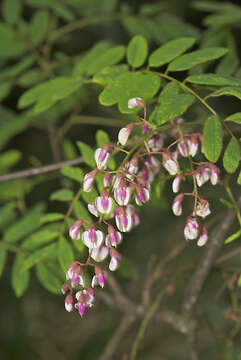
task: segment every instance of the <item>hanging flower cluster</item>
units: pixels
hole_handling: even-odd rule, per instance
[[[165,135],[157,133],[151,129],[146,119],[146,105],[141,98],[133,98],[128,101],[128,108],[140,107],[144,109],[144,117],[141,122],[129,124],[119,131],[117,144],[108,143],[95,151],[96,169],[86,174],[83,181],[83,188],[84,192],[90,192],[93,187],[98,174],[103,172],[103,190],[93,203],[88,204],[88,209],[91,214],[98,218],[97,222],[90,223],[79,218],[69,230],[69,234],[72,239],[82,241],[88,250],[88,258],[84,264],[76,261],[69,266],[66,273],[66,282],[62,287],[62,291],[65,296],[65,307],[68,312],[76,308],[82,317],[88,307],[92,307],[95,300],[95,286],[105,287],[106,272],[97,263],[101,263],[109,257],[109,271],[115,271],[120,265],[120,254],[117,249],[123,238],[123,233],[130,231],[141,222],[133,204],[141,206],[150,199],[151,185],[155,177],[159,174],[162,166],[171,176],[175,176],[172,185],[173,192],[178,194],[175,198],[172,205],[173,213],[177,216],[182,215],[182,205],[185,198],[189,196],[193,197],[194,201],[193,211],[187,218],[187,222],[184,231],[184,237],[188,240],[198,239],[197,244],[202,247],[208,239],[208,233],[206,227],[199,222],[211,213],[208,201],[199,195],[198,188],[210,179],[212,185],[216,185],[220,177],[218,168],[211,163],[206,162],[196,163],[193,160],[202,144],[202,134],[183,134],[179,126],[183,120],[175,118],[172,122],[177,128],[178,132],[174,130],[171,135],[176,139],[168,147],[164,147]],[[113,150],[123,151],[126,155],[117,171],[108,171],[108,160]],[[127,143],[136,125],[142,128],[143,138],[128,151],[123,148]],[[187,177],[191,177],[194,185],[192,193],[179,193],[182,183]],[[190,165],[190,171],[182,172],[180,164],[180,158],[188,158]],[[93,268],[93,275],[90,286],[86,286],[85,273],[85,268]],[[175,150],[170,151],[175,145]]]

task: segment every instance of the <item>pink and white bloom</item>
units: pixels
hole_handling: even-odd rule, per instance
[[[111,260],[109,264],[109,267],[110,271],[115,271],[119,267],[120,261],[120,255],[115,249],[111,248],[110,251]]]
[[[164,137],[161,133],[160,135],[156,135],[149,139],[148,144],[149,147],[152,152],[159,152],[162,148],[164,144]]]
[[[125,180],[122,180],[119,186],[120,187],[115,188],[114,191],[114,197],[119,206],[126,206],[129,202],[130,201],[131,193],[130,188],[126,186],[126,184]]]
[[[191,138],[187,140],[188,147],[189,151],[189,155],[193,157],[195,156],[198,150],[198,142],[196,137],[195,136],[191,136]]]
[[[187,139],[184,143],[184,141],[179,141],[178,145],[177,145],[179,153],[182,155],[180,156],[187,157],[189,154],[189,149],[187,143]]]
[[[128,125],[120,130],[118,136],[118,141],[122,146],[126,145],[127,142],[129,137],[133,130],[134,126],[134,124],[128,124]]]
[[[182,193],[178,195],[177,195],[174,200],[172,206],[172,208],[174,215],[179,216],[182,214],[182,202],[184,198],[184,194]]]
[[[196,174],[195,175],[197,181],[197,185],[200,187],[210,179],[210,169],[206,167],[203,165],[201,165],[197,170]]]
[[[72,311],[74,306],[73,305],[73,298],[71,294],[68,294],[65,299],[65,307],[66,311],[70,312]]]
[[[89,192],[91,191],[96,177],[98,173],[98,170],[96,169],[86,174],[83,181],[83,189],[85,192]]]
[[[95,260],[96,262],[100,262],[104,261],[107,256],[108,256],[109,252],[109,250],[107,246],[99,246],[101,247],[90,249],[89,250],[89,251],[91,258]]]
[[[111,174],[108,172],[106,172],[104,176],[103,183],[104,183],[104,187],[108,187],[111,183]]]
[[[168,171],[170,175],[176,175],[179,171],[179,165],[177,161],[173,158],[171,153],[169,152],[164,152],[162,156],[163,156],[163,165],[167,171]]]
[[[76,298],[78,302],[78,303],[75,304],[75,306],[78,310],[81,317],[83,316],[86,311],[87,307],[91,307],[94,305],[95,297],[94,289],[91,287],[89,287],[88,290],[84,289],[76,293]]]
[[[96,149],[95,154],[94,153],[96,163],[99,170],[104,170],[106,169],[108,160],[110,155],[108,151],[107,150],[108,146],[103,146],[105,147]]]
[[[191,217],[188,217],[187,223],[184,229],[184,235],[186,240],[192,240],[197,238],[198,234],[199,225],[196,219]]]
[[[64,283],[61,288],[61,291],[64,296],[70,289],[69,285],[66,283]]]
[[[122,234],[118,231],[115,230],[113,226],[109,225],[108,226],[108,235],[106,237],[105,242],[106,246],[110,247],[111,246],[116,247],[121,243],[122,239]]]
[[[69,230],[69,234],[72,240],[79,240],[80,238],[80,232],[84,222],[83,220],[77,220],[70,228]]]
[[[113,189],[115,189],[119,187],[121,182],[122,182],[122,181],[124,177],[122,174],[118,174],[118,175],[113,177],[112,182]]]
[[[131,229],[133,224],[132,220],[132,216],[131,214],[126,212],[124,207],[120,207],[115,210],[115,216],[116,224],[118,228],[121,232],[129,232]]]
[[[88,204],[88,209],[91,214],[97,217],[99,216],[99,215],[96,204],[96,199],[92,204]]]
[[[211,171],[210,178],[211,183],[212,185],[216,185],[219,182],[220,178],[220,174],[219,170],[214,164],[210,163],[209,162],[209,167]]]
[[[113,202],[112,198],[108,196],[108,192],[104,189],[101,194],[101,196],[97,197],[96,202],[96,207],[98,212],[102,214],[108,214],[111,212],[113,204]]]
[[[135,192],[136,190],[136,194],[135,198],[136,204],[140,206],[147,202],[150,198],[150,193],[148,189],[144,187],[137,185],[136,184]]]
[[[92,279],[91,287],[93,288],[96,286],[94,285],[99,285],[103,288],[105,284],[105,280],[104,273],[100,267],[96,266],[95,267],[95,274]]]
[[[197,245],[200,247],[205,245],[208,239],[208,232],[205,226],[204,228],[203,226],[202,231],[198,240]]]
[[[102,245],[104,239],[104,235],[102,231],[98,230],[95,230],[95,227],[92,223],[89,227],[89,229],[82,234],[82,240],[83,242],[89,249],[98,248]]]
[[[66,279],[71,281],[71,286],[74,287],[78,285],[85,286],[85,283],[83,275],[81,265],[76,261],[70,265],[66,272]]]
[[[130,98],[128,101],[128,108],[130,109],[137,108],[135,107],[145,108],[146,105],[145,104],[144,100],[142,98],[138,97],[134,98]]]
[[[180,189],[180,186],[184,176],[185,175],[181,174],[177,176],[176,176],[173,181],[172,184],[172,189],[174,193],[178,193]]]
[[[197,205],[196,214],[197,215],[203,218],[204,218],[209,215],[210,215],[211,211],[210,212],[209,202],[206,200],[202,198],[201,198]]]

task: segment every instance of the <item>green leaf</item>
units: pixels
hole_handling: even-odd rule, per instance
[[[0,241],[0,278],[3,272],[4,268],[7,258],[7,251],[1,243]]]
[[[78,140],[77,145],[78,147],[85,163],[88,165],[93,168],[96,168],[96,164],[94,156],[94,152],[92,148],[87,144],[83,142],[79,141]]]
[[[42,229],[33,234],[29,237],[24,240],[22,244],[22,248],[25,250],[29,251],[33,251],[37,249],[43,245],[45,245],[58,237],[59,233],[58,232],[54,232]]]
[[[62,190],[58,190],[51,194],[50,199],[52,201],[56,200],[59,201],[71,201],[73,199],[74,195],[73,191],[69,189],[60,189]]]
[[[224,77],[220,75],[214,74],[200,74],[202,75],[197,75],[189,76],[185,81],[196,84],[206,85],[219,86],[224,86],[228,85],[233,86],[241,86],[241,81],[237,79],[234,78]]]
[[[30,105],[35,104],[34,109],[33,109],[35,113],[41,112],[48,109],[56,103],[56,102],[69,96],[83,85],[83,81],[81,78],[61,77],[57,77],[57,78],[49,80],[26,91],[20,98],[18,103],[18,107],[22,109]]]
[[[59,240],[58,243],[58,247],[57,251],[58,255],[58,260],[63,271],[65,272],[70,265],[71,264],[74,262],[74,256],[72,248],[66,239],[62,236]]]
[[[34,46],[38,45],[44,40],[48,33],[49,21],[49,15],[48,11],[42,10],[38,10],[40,11],[35,12],[32,19],[31,20],[30,29],[31,41]]]
[[[32,69],[24,73],[18,80],[18,84],[22,87],[27,88],[32,86],[40,82],[41,78],[41,71],[37,68],[33,69]]]
[[[241,155],[241,152],[240,145],[237,139],[233,136],[230,141],[224,153],[223,162],[223,163],[225,170],[229,173],[234,173],[238,167]]]
[[[91,188],[93,189],[89,192],[82,191],[81,194],[82,199],[88,204],[92,204],[95,199],[97,198],[98,194],[96,190],[94,189],[96,188]]]
[[[63,175],[73,180],[75,180],[79,182],[82,182],[84,177],[84,174],[81,168],[68,166],[65,166],[60,169],[62,170],[60,170]]]
[[[24,71],[33,65],[35,61],[34,57],[30,56],[25,56],[23,59],[16,64],[8,67],[3,70],[5,71],[0,74],[0,79],[6,79],[14,77],[19,75]]]
[[[0,101],[1,101],[7,97],[10,92],[12,88],[12,83],[7,81],[6,82],[2,82],[0,85]]]
[[[60,280],[60,276],[58,276],[56,269],[56,265],[54,264],[46,264],[38,263],[35,268],[36,270],[36,274],[42,286],[52,293],[56,294],[60,294],[61,292],[62,282],[65,280]]]
[[[92,220],[92,218],[90,214],[86,208],[80,201],[76,201],[74,205],[74,211],[75,215],[77,218],[85,220],[91,222]]]
[[[14,57],[18,56],[22,54],[26,51],[27,47],[26,43],[19,39],[18,36],[17,32],[14,31],[11,26],[8,25],[3,23],[0,23],[0,45],[1,43],[0,52],[0,59],[5,59]]]
[[[40,225],[40,218],[44,211],[45,206],[42,204],[38,204],[29,210],[24,217],[9,228],[5,233],[3,238],[4,242],[15,243],[29,234],[36,230]]]
[[[56,259],[57,253],[57,244],[55,243],[48,245],[38,250],[37,250],[33,253],[25,258],[24,263],[23,261],[22,266],[19,270],[21,271],[19,272],[24,272],[32,267],[38,263],[45,260],[51,260]]]
[[[222,141],[223,133],[222,126],[217,116],[213,115],[212,114],[205,122],[203,132],[203,141],[204,153],[207,159],[210,161],[215,163],[218,159],[221,153],[222,149]]]
[[[239,88],[230,87],[226,87],[221,89],[220,89],[208,95],[206,98],[212,97],[216,97],[225,95],[229,96],[233,96],[241,100],[241,89]]]
[[[241,229],[238,230],[238,231],[231,235],[226,239],[224,243],[227,244],[240,237],[241,235]]]
[[[20,151],[12,149],[5,152],[0,155],[0,172],[6,171],[7,170],[13,166],[21,159],[22,155]]]
[[[150,40],[152,37],[150,30],[145,26],[143,26],[143,21],[142,19],[138,19],[136,16],[132,16],[126,15],[121,20],[123,25],[126,29],[130,35],[134,36],[136,35],[140,35],[147,39],[148,40]]]
[[[198,1],[193,1],[191,5],[194,8],[202,11],[213,12],[219,12],[226,11],[234,4],[230,4],[226,2],[222,3],[219,2],[221,1],[214,1],[196,0]]]
[[[18,22],[21,16],[22,7],[22,3],[21,0],[3,0],[2,5],[2,15],[3,17],[6,21],[7,22],[11,24],[14,24]]]
[[[123,113],[132,113],[138,111],[137,109],[128,109],[128,99],[135,97],[140,97],[147,101],[149,100],[156,94],[160,87],[161,82],[159,77],[153,74],[142,74],[138,72],[126,72],[118,77],[107,85],[100,95],[99,98],[100,104],[108,106],[116,104],[114,103],[119,103],[119,110]]]
[[[168,71],[182,71],[190,69],[195,66],[199,64],[201,64],[219,58],[227,53],[229,51],[225,48],[219,47],[215,47],[211,48],[207,48],[195,51],[188,54],[183,55],[179,57],[172,62],[170,64],[168,67]]]
[[[106,85],[123,73],[128,71],[128,65],[124,64],[120,65],[118,65],[110,67],[106,67],[96,74],[94,76],[92,80],[94,82],[102,85]]]
[[[61,145],[62,150],[64,158],[67,160],[71,160],[76,158],[77,156],[77,152],[74,146],[70,140],[68,139],[64,139]]]
[[[238,184],[241,185],[241,171],[240,171],[237,181]]]
[[[139,35],[137,35],[131,39],[128,45],[127,52],[127,58],[128,62],[131,66],[135,68],[139,67],[143,65],[146,59],[148,52],[148,45],[146,40],[143,36]]]
[[[192,95],[188,94],[179,94],[179,88],[177,84],[173,82],[169,82],[164,88],[160,96],[160,103],[156,107],[150,117],[150,122],[156,124],[161,125],[172,119],[180,116],[187,111],[187,109],[191,106],[195,99]]]
[[[40,223],[43,224],[50,222],[54,222],[60,220],[62,220],[64,217],[64,215],[60,213],[50,213],[43,215],[40,219]]]
[[[87,53],[87,54],[77,61],[74,66],[73,71],[73,76],[82,75],[80,74],[87,73],[87,72],[89,65],[93,62],[97,60],[95,59],[100,57],[105,51],[111,47],[110,43],[109,43],[105,41],[101,41],[92,47]]]
[[[196,39],[190,37],[190,38],[186,37],[188,38],[181,38],[173,40],[165,44],[156,50],[152,53],[149,59],[149,65],[153,67],[158,67],[168,63],[180,55],[188,49],[195,43]]]
[[[90,76],[100,71],[105,67],[114,65],[120,62],[123,58],[125,54],[125,47],[120,45],[117,45],[119,46],[112,47],[103,52],[103,54],[96,58],[88,65],[87,72]]]
[[[17,297],[21,297],[26,290],[29,284],[30,276],[30,275],[29,271],[22,271],[23,265],[26,259],[25,255],[21,253],[20,253],[16,255],[16,256],[13,264],[11,276],[11,280],[12,286]]]
[[[225,199],[221,198],[219,199],[222,204],[233,210],[235,210],[235,208],[234,204],[233,204]]]
[[[5,228],[6,228],[16,219],[17,215],[16,210],[16,206],[14,202],[10,202],[4,206],[0,208],[0,230],[2,230]]]

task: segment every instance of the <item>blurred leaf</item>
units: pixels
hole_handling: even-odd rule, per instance
[[[84,174],[81,168],[77,167],[65,166],[61,168],[60,172],[65,176],[73,180],[77,181],[81,183],[83,181],[84,175]]]
[[[158,67],[168,63],[180,55],[188,49],[195,43],[195,39],[193,38],[180,38],[171,41],[165,44],[153,52],[149,58],[149,65],[153,67]]]
[[[63,280],[61,280],[56,271],[57,265],[51,264],[46,264],[38,263],[35,268],[36,270],[36,274],[39,280],[43,287],[47,289],[49,291],[55,294],[61,294],[61,289]]]
[[[86,192],[82,191],[81,194],[82,199],[87,203],[90,204],[92,204],[94,200],[95,200],[98,195],[98,194],[95,188],[91,188],[93,189],[89,192]]]
[[[58,242],[58,247],[57,251],[58,253],[58,260],[63,271],[66,272],[66,271],[70,265],[71,264],[74,262],[74,256],[72,248],[66,239],[62,236],[61,236]]]
[[[229,96],[233,96],[241,100],[241,89],[239,88],[230,87],[226,87],[221,89],[220,89],[208,95],[206,98],[212,97],[216,97],[225,95]]]
[[[229,53],[224,56],[218,64],[215,71],[217,74],[228,76],[232,75],[237,69],[239,65],[239,58],[236,46],[235,40],[232,34],[233,33],[229,33],[227,47],[228,45]]]
[[[159,89],[160,85],[160,78],[153,74],[147,74],[145,75],[138,72],[126,72],[118,77],[113,81],[109,83],[99,96],[99,100],[102,105],[108,106],[113,105],[118,102],[119,104],[119,110],[123,113],[132,113],[138,111],[137,109],[128,109],[128,99],[135,97],[140,97],[147,101],[155,95]]]
[[[56,259],[57,255],[57,243],[53,243],[53,244],[48,245],[38,250],[37,250],[30,255],[26,257],[22,264],[21,268],[19,270],[24,273],[24,272],[32,267],[38,263],[45,260],[51,260]]]
[[[191,5],[194,8],[202,11],[213,12],[219,12],[226,11],[232,7],[233,6],[235,5],[231,4],[230,4],[226,2],[222,3],[219,2],[221,1],[211,1],[200,0],[196,1],[193,1]]]
[[[44,224],[50,222],[54,222],[60,220],[62,220],[64,217],[64,215],[60,213],[50,213],[43,215],[40,219],[41,224]]]
[[[93,62],[97,60],[95,59],[102,55],[105,51],[111,47],[111,44],[105,41],[101,41],[96,44],[82,57],[75,63],[73,70],[73,76],[82,75],[80,74],[87,73],[87,72],[89,65]]]
[[[148,52],[148,45],[146,40],[143,36],[139,35],[137,35],[131,39],[128,45],[127,52],[127,58],[128,62],[132,67],[136,68],[142,66],[146,59]]]
[[[0,79],[6,79],[17,76],[30,67],[34,64],[35,60],[33,56],[25,56],[25,57],[14,65],[10,66],[9,66],[6,68],[4,68],[4,73],[3,71],[0,75]]]
[[[59,1],[57,0],[50,0],[52,1],[46,0],[25,0],[25,2],[31,6],[37,7],[38,8],[42,7],[45,8],[49,8],[53,10],[54,10],[55,13],[63,19],[67,21],[72,21],[76,18],[75,17],[72,11],[71,11],[64,5]]]
[[[241,235],[241,229],[238,230],[238,231],[231,235],[226,239],[224,243],[227,244],[240,237]]]
[[[219,86],[231,85],[232,86],[241,86],[241,81],[238,79],[226,77],[216,74],[200,74],[202,75],[197,75],[189,76],[185,81],[196,84],[206,85]]]
[[[20,151],[12,149],[5,152],[0,155],[0,172],[6,171],[7,170],[13,166],[21,159],[22,155]]]
[[[17,297],[21,297],[26,290],[29,284],[30,276],[30,275],[29,271],[22,271],[22,268],[26,258],[25,254],[20,253],[16,255],[15,260],[13,264],[11,278],[12,286]]]
[[[47,81],[41,84],[37,85],[30,89],[25,92],[20,98],[18,103],[18,107],[22,109],[23,108],[27,107],[36,103],[33,109],[35,113],[41,112],[48,109],[56,103],[56,102],[69,96],[83,85],[83,81],[81,78],[61,77],[57,77]]]
[[[57,238],[59,234],[59,232],[53,232],[43,229],[41,229],[30,236],[23,241],[22,246],[23,249],[29,251],[33,251]]]
[[[210,161],[215,163],[218,159],[221,153],[222,149],[222,141],[223,133],[222,126],[217,116],[211,115],[213,116],[208,117],[206,121],[205,122],[203,132],[203,143],[204,153],[207,159]]]
[[[70,140],[68,139],[64,139],[62,142],[61,146],[64,158],[67,160],[71,160],[77,157],[77,152],[74,146]]]
[[[225,169],[228,173],[234,173],[238,167],[241,155],[241,152],[240,145],[236,138],[233,136],[230,141],[224,153],[223,161],[223,165]]]
[[[23,87],[29,87],[36,84],[36,83],[40,82],[41,78],[41,72],[40,70],[36,68],[37,69],[32,69],[24,73],[18,80],[18,84]]]
[[[8,182],[4,182],[0,183],[0,199],[6,201],[7,199],[7,201],[19,198],[25,194],[25,195],[29,193],[33,188],[34,184],[32,180],[23,179],[19,179],[19,180]]]
[[[92,148],[87,144],[83,142],[79,141],[78,140],[77,145],[78,147],[85,163],[88,165],[93,168],[96,168],[96,164],[94,156],[94,152]]]
[[[26,44],[22,41],[18,39],[18,34],[13,30],[11,26],[3,23],[0,23],[0,45],[1,43],[0,52],[0,59],[12,58],[13,57],[18,56],[24,53],[27,48]]]
[[[43,204],[38,204],[33,207],[25,214],[23,218],[10,227],[4,234],[3,241],[11,243],[15,243],[29,234],[36,230],[40,225],[40,218],[44,211],[45,207]]]
[[[71,201],[73,199],[74,195],[73,191],[69,189],[60,189],[62,190],[58,190],[51,194],[50,199],[52,201],[56,200],[59,201]]]
[[[6,228],[16,219],[17,215],[16,210],[16,206],[14,202],[10,202],[4,206],[3,205],[0,209],[0,230],[2,230],[5,228]]]
[[[0,85],[0,101],[1,101],[7,97],[10,92],[12,88],[12,84],[13,83],[5,81],[7,82],[2,82]]]
[[[74,205],[74,211],[75,215],[78,219],[82,219],[87,221],[92,222],[92,218],[86,207],[79,201],[76,201]]]
[[[221,198],[220,197],[220,202],[229,208],[234,210],[235,208],[235,206],[231,203],[225,199]]]
[[[21,16],[22,6],[22,1],[20,0],[3,0],[2,3],[2,15],[3,17],[8,23],[13,24],[17,23],[19,20]]]
[[[237,22],[240,22],[241,18],[241,12],[238,8],[239,11],[235,10],[227,11],[224,13],[210,15],[205,17],[203,21],[203,24],[209,27],[216,27],[218,28],[234,24]]]
[[[128,65],[122,64],[124,65],[118,65],[110,67],[106,67],[96,74],[94,76],[92,80],[94,82],[102,85],[106,85],[123,73],[128,71]]]
[[[205,62],[217,59],[226,54],[228,51],[227,49],[220,47],[215,47],[211,48],[207,48],[195,51],[188,54],[183,55],[177,58],[172,62],[170,64],[167,69],[170,71],[180,71],[187,70],[199,64],[205,63]]]
[[[101,55],[94,59],[92,61],[89,65],[88,63],[87,72],[90,76],[100,71],[105,67],[114,65],[120,62],[123,58],[125,54],[125,47],[121,45],[119,45],[110,48],[104,51]]]
[[[148,40],[150,40],[152,37],[151,33],[147,27],[143,26],[143,22],[142,19],[138,19],[137,17],[128,15],[121,19],[121,21],[124,27],[131,36],[140,35],[147,39]]]
[[[38,45],[44,40],[48,33],[49,19],[49,15],[48,11],[42,10],[40,10],[35,12],[31,20],[30,28],[31,40],[32,44],[36,46],[37,45]]]
[[[0,278],[3,272],[4,268],[7,258],[7,251],[1,243],[0,241]]]
[[[237,182],[240,186],[241,184],[241,171],[240,171]]]

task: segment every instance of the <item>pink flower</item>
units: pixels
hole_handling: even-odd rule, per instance
[[[210,179],[210,169],[206,167],[203,165],[201,165],[197,170],[196,174],[195,176],[197,181],[197,185],[200,187]]]
[[[162,148],[164,144],[164,138],[163,134],[159,134],[161,135],[156,135],[149,139],[148,144],[148,145],[152,152],[159,152]]]
[[[69,285],[66,283],[64,283],[61,288],[61,291],[64,296],[70,289]]]
[[[133,130],[134,126],[134,124],[128,124],[128,125],[120,130],[118,136],[118,140],[121,145],[124,146],[127,142],[130,135]]]
[[[65,307],[66,311],[71,312],[73,309],[73,298],[71,294],[68,294],[65,299]]]
[[[103,189],[101,196],[97,197],[96,202],[96,207],[99,213],[100,212],[102,214],[108,214],[111,212],[113,204],[112,198],[108,196],[108,191],[107,193],[106,189]]]
[[[208,164],[210,165],[208,165],[211,171],[210,178],[211,183],[212,185],[216,185],[219,182],[220,178],[220,174],[219,170],[214,164],[210,163]]]
[[[92,204],[88,204],[88,209],[91,214],[97,217],[99,216],[96,204],[96,199]]]
[[[80,231],[83,225],[84,220],[78,220],[70,227],[69,232],[69,234],[72,240],[79,240],[80,238]]]
[[[197,245],[200,247],[205,245],[208,239],[208,232],[205,226],[204,228],[203,226],[201,234],[198,240]]]
[[[136,194],[135,198],[136,204],[140,206],[148,201],[150,197],[150,193],[148,189],[144,187],[142,187],[138,185],[136,185]]]
[[[177,145],[179,153],[184,157],[187,157],[189,154],[189,149],[187,145],[187,141],[183,142],[185,141],[179,141],[178,145]]]
[[[85,286],[85,283],[80,264],[76,261],[70,265],[66,272],[66,278],[67,280],[71,280],[71,286],[74,287],[77,285]]]
[[[104,181],[104,187],[108,187],[111,183],[111,174],[107,172],[106,172],[104,176],[103,183]]]
[[[93,224],[92,223],[89,227],[88,231],[83,232],[82,236],[82,240],[84,243],[89,249],[98,248],[101,246],[104,238],[104,236],[103,232],[99,230],[95,230],[95,228]]]
[[[200,217],[204,218],[210,214],[211,212],[209,206],[209,202],[206,200],[202,198],[201,198],[198,204],[197,203],[196,215],[200,216]]]
[[[131,194],[130,189],[130,188],[126,186],[126,184],[125,180],[122,180],[119,186],[120,187],[115,188],[114,191],[114,197],[119,206],[123,206],[127,205],[129,203]]]
[[[174,193],[178,193],[180,188],[180,185],[183,179],[184,175],[181,174],[179,175],[178,176],[174,178],[172,185],[172,189]]]
[[[189,155],[193,157],[195,156],[198,150],[198,142],[195,136],[191,136],[191,137],[190,141],[188,138],[187,142],[189,151]]]
[[[101,268],[97,266],[95,266],[95,274],[92,279],[91,287],[94,288],[95,285],[99,285],[103,288],[105,284],[105,279],[104,274]]]
[[[138,97],[134,98],[132,98],[128,100],[128,108],[131,109],[138,107],[145,108],[146,104],[145,106],[145,103],[142,98]]]
[[[142,133],[145,133],[149,131],[150,129],[149,125],[146,123],[143,128],[142,131]]]
[[[115,249],[111,248],[110,251],[111,260],[109,266],[110,271],[115,271],[119,266],[120,260],[120,256],[119,254]]]
[[[178,195],[177,195],[174,200],[172,206],[172,208],[174,215],[179,216],[182,214],[182,202],[184,198],[184,194],[182,193]]]
[[[107,166],[107,164],[109,157],[110,154],[109,153],[107,150],[108,146],[103,146],[105,147],[96,149],[95,154],[94,153],[96,163],[99,170],[105,170]]]
[[[125,211],[125,208],[121,207],[119,207],[119,208],[115,210],[115,216],[116,224],[118,228],[121,232],[127,232],[131,230],[133,224],[132,220],[132,216]]]
[[[106,237],[106,241],[105,239],[106,246],[110,246],[117,247],[117,245],[119,245],[122,239],[122,234],[114,229],[114,227],[110,225],[108,225],[108,235]]]
[[[197,220],[195,218],[189,217],[188,218],[187,223],[184,229],[184,235],[186,240],[192,240],[197,238],[198,234],[198,230],[199,226]]]
[[[173,159],[173,158],[170,152],[164,152],[163,155],[163,165],[167,171],[168,171],[170,175],[176,175],[179,171],[179,165],[177,161]]]
[[[96,169],[92,171],[91,172],[86,174],[83,181],[83,190],[86,192],[90,192],[92,188],[96,177],[98,173],[98,170]]]
[[[109,251],[108,247],[104,246],[99,246],[101,247],[90,249],[89,250],[90,255],[95,261],[99,262],[101,262],[108,256],[109,252]]]

